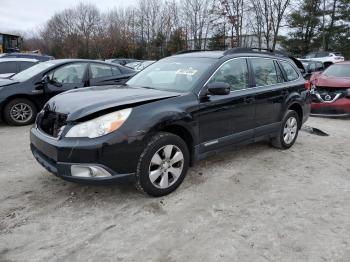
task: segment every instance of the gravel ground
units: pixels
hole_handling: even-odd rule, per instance
[[[202,161],[192,168],[181,187],[171,195],[160,198],[152,198],[141,195],[131,186],[88,186],[66,182],[46,172],[34,159],[29,150],[28,127],[14,127],[0,125],[0,261],[220,261],[343,261],[350,262],[350,120],[311,118],[306,125],[319,128],[330,134],[327,138],[301,131],[297,142],[293,148],[287,151],[277,150],[263,143],[248,146]]]

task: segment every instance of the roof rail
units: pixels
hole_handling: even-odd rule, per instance
[[[281,56],[288,57],[288,54],[284,53],[286,52],[275,50],[275,51],[271,49],[261,48],[233,48],[224,52],[224,55],[228,55],[232,54],[241,53],[263,52],[273,54],[271,55],[276,55]]]
[[[195,49],[193,50],[185,50],[179,51],[176,53],[174,54],[176,55],[189,53],[198,52],[207,51],[209,50]]]

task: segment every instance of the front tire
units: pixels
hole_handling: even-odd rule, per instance
[[[8,102],[4,108],[4,118],[7,123],[11,125],[18,126],[22,126],[32,124],[35,120],[37,114],[37,110],[35,105],[30,100],[23,98],[12,99],[9,103]]]
[[[293,146],[298,136],[298,134],[300,127],[300,120],[298,115],[295,111],[291,110],[288,110],[283,118],[281,127],[278,133],[277,137],[272,140],[271,143],[274,147],[281,149],[288,149]]]
[[[155,135],[149,142],[141,155],[137,168],[136,177],[136,188],[142,192],[152,196],[158,197],[166,195],[174,191],[182,182],[187,172],[189,164],[189,151],[187,145],[179,136],[169,133],[162,132]]]

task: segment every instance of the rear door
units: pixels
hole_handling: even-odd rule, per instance
[[[106,85],[121,84],[125,83],[129,78],[130,76],[126,74],[125,74],[120,70],[118,66],[104,64],[98,63],[90,63],[90,73],[89,71],[90,79],[90,86],[97,86]]]
[[[256,93],[255,96],[256,109],[255,120],[255,136],[257,137],[265,135],[275,131],[279,127],[278,123],[280,120],[280,113],[282,109],[283,102],[285,98],[289,93],[288,89],[284,83],[284,77],[280,68],[276,60],[269,58],[257,57],[259,58],[250,58],[248,59],[253,73],[254,83]]]
[[[224,62],[218,70],[213,75],[207,83],[220,82],[224,82],[230,85],[231,92],[227,95],[209,95],[200,101],[200,108],[198,114],[200,145],[200,153],[211,151],[236,143],[251,139],[253,135],[255,108],[254,97],[254,90],[251,89],[250,79],[248,71],[248,65],[245,58],[238,58]]]

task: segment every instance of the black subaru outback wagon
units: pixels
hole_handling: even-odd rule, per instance
[[[308,118],[310,110],[310,93],[307,84],[293,60],[281,54],[257,51],[250,49],[232,49],[227,51],[193,52],[180,54],[160,60],[139,73],[128,81],[125,85],[87,88],[69,91],[52,98],[38,115],[35,126],[31,130],[31,149],[36,159],[49,171],[66,180],[99,183],[115,181],[134,181],[138,189],[153,196],[162,196],[174,191],[182,182],[189,167],[199,160],[239,144],[244,144],[266,139],[279,149],[288,149],[294,144],[301,126]]]

